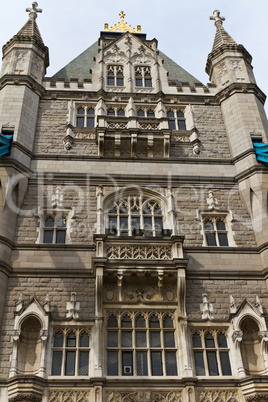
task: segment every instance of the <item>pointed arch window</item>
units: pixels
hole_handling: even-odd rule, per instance
[[[169,110],[167,113],[169,128],[171,130],[186,130],[186,124],[184,114],[183,112],[179,110],[180,111],[173,110]]]
[[[139,376],[170,376],[177,375],[177,360],[176,356],[174,327],[173,318],[162,315],[159,317],[154,314],[150,315],[147,313],[140,312],[136,314],[121,313],[121,316],[112,314],[107,320],[107,374],[117,376],[117,375],[128,376],[138,375]]]
[[[195,371],[197,376],[219,376],[232,375],[230,362],[229,355],[229,350],[228,346],[227,339],[225,332],[221,330],[211,331],[207,331],[201,330],[199,331],[194,331],[192,334],[192,342],[194,357],[195,367]]]
[[[56,376],[89,376],[89,355],[90,339],[88,330],[82,329],[63,330],[59,329],[54,332],[53,340],[52,361],[52,366],[51,375]]]
[[[124,79],[123,66],[117,65],[109,65],[107,68],[107,85],[110,86],[124,86]]]
[[[95,128],[95,113],[94,108],[90,107],[79,107],[77,110],[76,122],[76,126],[79,127]]]
[[[163,212],[162,207],[158,201],[151,199],[147,199],[140,196],[128,196],[128,197],[115,201],[108,211],[108,230],[109,234],[117,234],[119,236],[130,236],[135,235],[161,237],[163,228]]]
[[[135,83],[136,87],[152,87],[152,81],[151,72],[151,68],[148,66],[136,66],[135,69]]]
[[[209,246],[229,246],[228,237],[228,231],[226,225],[225,219],[226,218],[222,217],[210,216],[212,217],[206,217],[203,221],[205,237],[206,245]]]
[[[48,215],[45,219],[44,225],[43,236],[43,243],[50,244],[54,243],[59,244],[64,244],[66,240],[66,216],[64,215]]]

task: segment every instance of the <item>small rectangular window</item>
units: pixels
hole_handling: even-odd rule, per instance
[[[62,365],[62,351],[55,351],[53,352],[52,363],[52,375],[61,375]]]
[[[219,374],[217,365],[217,361],[216,352],[214,351],[207,351],[207,358],[208,362],[209,374],[211,376],[218,376]]]
[[[117,376],[118,374],[118,352],[116,351],[117,352],[108,351],[107,356],[107,371],[108,375],[112,375]]]
[[[148,367],[147,356],[147,352],[138,351],[137,354],[137,375],[142,376],[147,376],[148,374]]]
[[[151,352],[151,363],[152,375],[155,376],[161,376],[163,375],[162,360],[162,353],[160,352]]]
[[[65,371],[65,375],[68,376],[74,376],[75,374],[75,358],[76,352],[74,351],[67,351],[66,354]]]

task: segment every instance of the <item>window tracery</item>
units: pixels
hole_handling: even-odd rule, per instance
[[[180,109],[179,111],[175,110],[169,110],[167,113],[169,128],[171,130],[186,130],[186,123],[184,114]]]
[[[77,376],[89,375],[89,360],[90,338],[89,333],[87,329],[77,329],[57,329],[54,331],[52,352],[52,364],[51,375],[56,376]]]
[[[117,65],[111,65],[107,66],[107,85],[110,86],[124,86],[124,81],[123,66]]]
[[[229,349],[227,341],[227,336],[225,330],[193,330],[192,333],[192,343],[195,367],[195,371],[197,376],[221,376],[232,375],[232,374],[229,356]]]
[[[136,235],[155,236],[157,237],[162,236],[163,222],[163,216],[162,207],[158,201],[151,199],[147,199],[140,196],[129,196],[128,197],[114,201],[108,212],[108,227],[110,234],[117,234],[119,236],[129,236]]]
[[[107,375],[121,376],[164,376],[170,376],[177,375],[177,363],[175,339],[175,329],[172,315],[164,313],[150,313],[144,312],[130,313],[128,312],[116,313],[110,312],[107,321]]]
[[[152,81],[151,72],[151,68],[148,66],[136,66],[134,72],[135,70],[135,83],[136,87],[152,87]]]
[[[80,107],[77,109],[76,118],[76,125],[77,127],[81,127],[94,128],[95,126],[95,111],[93,107],[87,106],[89,107]]]
[[[59,244],[64,244],[66,241],[66,216],[63,214],[53,215],[55,214],[50,214],[45,217],[43,235],[43,243],[50,244],[54,243]]]
[[[221,216],[209,216],[203,218],[203,223],[205,239],[205,242],[207,246],[229,246],[228,237],[228,231],[226,225],[225,217]]]

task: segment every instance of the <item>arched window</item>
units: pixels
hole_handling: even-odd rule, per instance
[[[110,116],[115,116],[115,110],[113,108],[109,108],[107,111],[107,115]]]
[[[55,243],[60,244],[64,244],[66,240],[66,216],[62,215],[51,215],[46,217],[44,224],[43,239],[43,243],[50,244]]]
[[[225,218],[214,216],[210,216],[212,217],[206,217],[203,222],[204,226],[204,230],[206,242],[207,247],[208,246],[229,246],[228,237],[228,232],[226,228]]]
[[[81,107],[77,109],[76,126],[79,127],[95,128],[95,112],[93,108],[91,107]]]
[[[152,83],[151,70],[149,66],[136,66],[135,69],[135,85],[138,87],[152,87]]]
[[[162,236],[163,224],[163,214],[161,205],[158,201],[150,199],[146,199],[141,196],[129,196],[125,198],[114,202],[108,212],[108,230],[109,234],[117,234],[119,236],[128,236],[137,235],[154,236],[158,237]]]
[[[53,342],[52,369],[51,374],[54,376],[58,375],[65,376],[74,376],[78,375],[81,376],[89,374],[89,335],[87,330],[83,329],[81,330],[75,329],[70,331],[66,330],[58,330],[54,333]]]
[[[123,313],[119,322],[119,326],[110,326],[110,316],[107,323],[107,375],[140,376],[177,376],[177,363],[175,343],[174,324],[171,317],[165,316],[163,320],[155,315],[145,318],[143,313],[138,313],[133,320],[128,315]]]
[[[147,111],[147,117],[155,117],[155,115],[154,111],[150,109],[150,110]]]
[[[175,111],[169,110],[167,114],[169,127],[170,130],[186,130],[186,124],[184,114],[182,111]]]
[[[123,66],[121,66],[111,65],[107,67],[107,85],[110,86],[124,86],[124,79],[123,70]]]
[[[206,376],[204,375],[215,376],[221,375],[223,376],[232,374],[231,369],[229,357],[229,350],[225,333],[220,331],[216,332],[215,331],[211,332],[200,331],[192,333],[192,341],[194,356],[195,367],[195,371],[197,376]]]
[[[124,110],[120,108],[119,110],[118,108],[117,115],[120,116],[125,116],[125,111]]]
[[[144,110],[140,109],[139,109],[137,113],[137,116],[140,117],[145,117],[145,113]]]

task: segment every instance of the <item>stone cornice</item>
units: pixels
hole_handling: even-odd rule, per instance
[[[231,96],[238,93],[241,94],[253,94],[259,99],[262,104],[264,104],[266,99],[266,96],[256,84],[252,83],[232,83],[232,84],[223,89],[219,92],[215,94],[215,98],[219,104],[220,104]]]
[[[7,85],[24,85],[34,92],[40,97],[44,94],[45,90],[45,88],[34,80],[33,78],[28,75],[27,75],[6,74],[0,78],[0,90]]]

